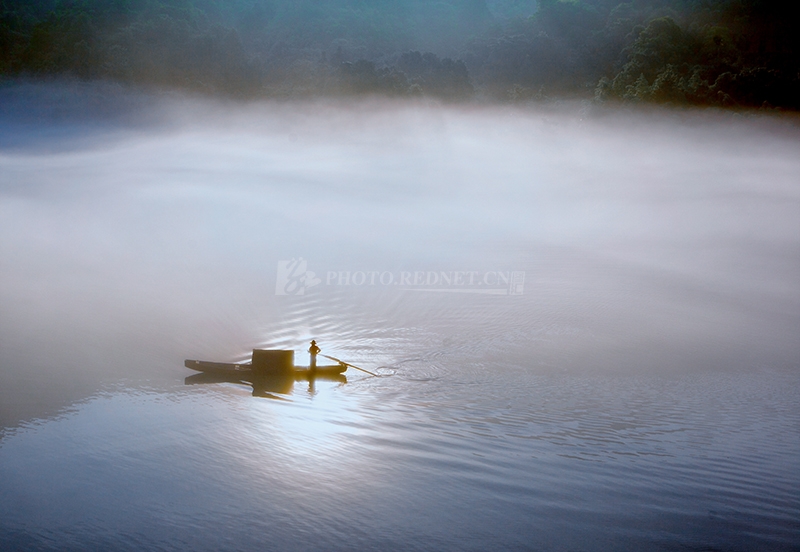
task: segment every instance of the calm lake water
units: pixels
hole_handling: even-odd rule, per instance
[[[535,107],[446,106],[426,103],[227,103],[99,85],[7,85],[0,90],[0,550],[800,550],[800,136],[796,119],[707,112],[601,112],[585,106]],[[301,365],[312,337],[330,354],[377,373],[379,378],[349,369],[346,382],[316,381],[257,396],[246,383],[186,384],[185,358],[245,362],[253,348],[294,349]]]

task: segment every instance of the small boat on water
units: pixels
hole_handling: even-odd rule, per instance
[[[214,362],[190,359],[185,360],[185,366],[200,373],[184,378],[187,385],[229,382],[234,383],[249,383],[253,388],[253,396],[280,398],[274,393],[283,394],[291,393],[295,381],[309,381],[309,389],[313,390],[315,381],[324,380],[346,383],[345,371],[350,367],[374,376],[377,374],[330,356],[318,355],[337,363],[329,365],[316,365],[316,358],[321,350],[312,340],[310,350],[310,366],[294,366],[294,350],[272,350],[254,349],[251,362],[235,363]]]
[[[329,380],[344,383],[348,382],[343,373],[350,367],[376,377],[377,374],[334,357],[319,354],[321,350],[313,340],[309,349],[311,364],[307,367],[294,365],[294,350],[274,350],[254,349],[251,362],[247,363],[230,363],[206,361],[190,359],[185,360],[185,367],[202,372],[185,378],[185,384],[231,382],[252,384],[255,396],[263,396],[273,393],[289,393],[295,381],[307,380],[312,388],[315,380]],[[329,365],[316,365],[317,355],[337,363]]]
[[[330,365],[319,365],[313,370],[308,367],[291,366],[289,370],[278,366],[259,366],[252,363],[228,363],[214,362],[186,359],[185,367],[204,373],[222,376],[239,376],[243,379],[259,375],[293,375],[298,379],[316,376],[326,376],[342,374],[348,369],[347,364],[341,363]]]
[[[332,357],[325,357],[336,362],[336,364],[328,365],[316,365],[316,357],[320,350],[316,345],[316,341],[312,341],[312,347],[309,351],[311,354],[309,367],[300,367],[294,365],[294,350],[276,350],[254,349],[251,363],[223,363],[189,359],[185,360],[185,367],[201,372],[220,376],[247,379],[266,376],[273,377],[280,376],[285,378],[306,379],[317,377],[333,376],[342,374],[350,366],[360,370],[362,369],[340,360]]]

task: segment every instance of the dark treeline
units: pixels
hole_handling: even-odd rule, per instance
[[[376,94],[398,96],[421,95],[452,99],[481,98],[511,100],[531,100],[569,96],[593,98],[598,101],[647,102],[744,107],[800,108],[800,75],[796,7],[763,0],[544,0],[326,0],[0,0],[0,73],[6,76],[60,75],[167,86],[244,96],[285,96]]]

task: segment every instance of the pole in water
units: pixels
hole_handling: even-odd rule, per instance
[[[348,366],[369,374],[375,377],[381,377],[379,375],[369,371],[349,363],[343,361],[337,358],[326,355],[319,355],[325,358],[341,363],[342,364]]]

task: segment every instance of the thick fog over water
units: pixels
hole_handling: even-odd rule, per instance
[[[59,389],[124,379],[179,377],[186,357],[242,360],[252,347],[300,347],[313,336],[360,362],[392,365],[442,347],[465,347],[480,357],[516,358],[528,370],[624,371],[629,372],[752,369],[762,366],[796,369],[800,351],[800,199],[797,125],[777,119],[709,113],[595,113],[584,107],[540,108],[451,106],[427,103],[225,103],[188,97],[142,95],[112,88],[72,86],[5,89],[0,184],[3,417],[35,415],[51,381]],[[326,278],[329,272],[436,271],[525,271],[523,294],[510,296],[425,292],[398,285],[362,285]],[[323,282],[300,297],[275,296],[277,262],[302,257]]]
[[[0,466],[2,480],[0,546],[256,549],[265,533],[282,549],[400,547],[406,549],[568,548],[673,549],[686,546],[737,549],[796,547],[800,349],[800,130],[795,119],[711,112],[599,111],[584,105],[488,106],[388,101],[231,103],[169,94],[153,95],[111,86],[7,86],[0,95]],[[184,387],[184,358],[247,362],[252,348],[293,348],[301,365],[312,337],[330,354],[380,373],[379,379],[349,370],[346,384],[298,385],[280,401],[267,401],[234,384]]]

